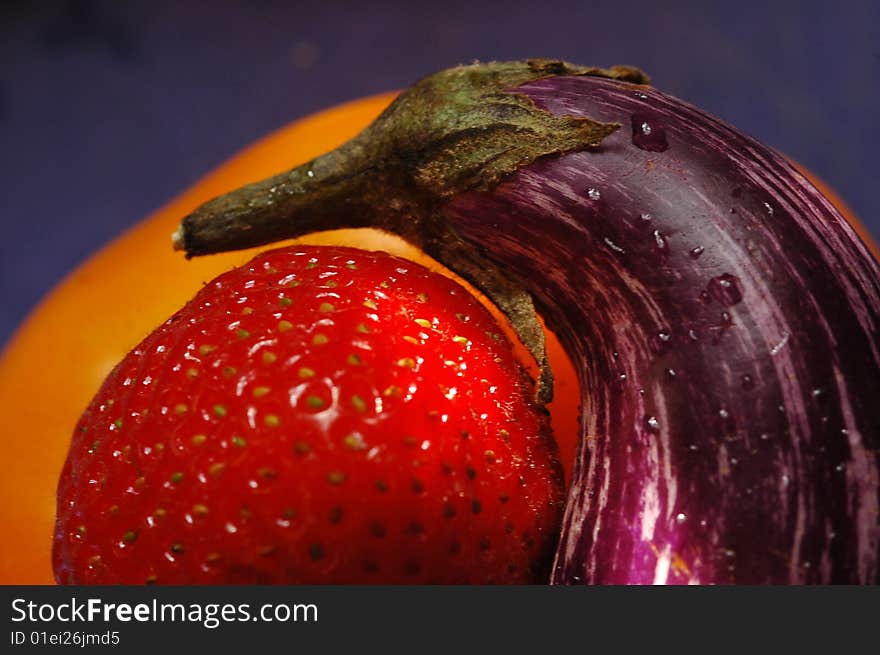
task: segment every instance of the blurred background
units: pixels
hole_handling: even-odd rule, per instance
[[[344,101],[405,86],[437,69],[471,61],[546,56],[591,65],[634,64],[650,73],[656,86],[716,114],[810,168],[840,193],[876,238],[880,238],[880,200],[876,149],[880,148],[880,0],[749,2],[548,0],[544,2],[488,1],[406,2],[402,0],[293,2],[273,0],[217,0],[212,2],[79,0],[36,2],[0,1],[0,204],[0,286],[3,296],[0,345],[46,292],[89,254],[160,206],[245,145],[291,120]]]

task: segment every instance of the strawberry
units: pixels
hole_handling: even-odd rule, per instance
[[[417,264],[388,255],[338,247],[291,247],[269,251],[207,284],[189,303],[132,350],[112,372],[79,421],[59,485],[53,564],[58,582],[84,584],[123,583],[531,583],[546,574],[560,519],[563,483],[545,413],[532,400],[533,387],[489,312],[458,284]]]

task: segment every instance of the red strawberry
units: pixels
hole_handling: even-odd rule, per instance
[[[532,387],[491,315],[461,286],[416,264],[386,254],[331,247],[297,247],[266,252],[241,268],[220,276],[123,359],[80,419],[60,482],[54,560],[56,578],[63,583],[522,583],[542,581],[560,521],[562,485],[545,414],[531,402]]]

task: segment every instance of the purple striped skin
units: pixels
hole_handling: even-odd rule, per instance
[[[593,77],[552,77],[517,88],[550,112],[583,115],[624,125],[596,150],[542,159],[505,180],[492,191],[464,193],[444,208],[451,226],[526,286],[577,366],[584,392],[581,447],[575,467],[552,582],[561,584],[732,583],[877,583],[880,540],[878,514],[880,439],[880,268],[849,225],[821,194],[777,154],[703,112],[652,89]],[[664,129],[668,149],[655,139],[644,150],[633,144],[632,115],[639,129],[646,116],[655,138]]]

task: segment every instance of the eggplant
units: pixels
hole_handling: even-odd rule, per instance
[[[401,95],[368,129],[339,149],[293,170],[208,202],[183,220],[174,244],[189,256],[245,247],[337,227],[376,227],[402,235],[485,291],[508,315],[525,342],[542,362],[542,336],[533,310],[557,333],[578,370],[582,393],[581,438],[550,583],[559,584],[880,583],[880,264],[835,207],[783,157],[723,122],[648,85],[645,75],[633,68],[591,69],[546,59],[456,67],[426,78]],[[552,387],[549,371],[540,380],[545,400]]]

